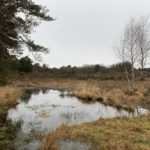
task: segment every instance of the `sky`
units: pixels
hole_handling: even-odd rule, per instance
[[[115,43],[118,41],[120,36],[123,31],[125,26],[131,17],[137,16],[148,15],[150,14],[150,0],[34,0],[37,4],[41,4],[46,6],[49,10],[49,14],[56,20],[52,22],[42,22],[39,27],[37,27],[30,37],[38,43],[50,49],[50,54],[42,55],[43,59],[43,63],[47,63],[49,67],[57,67],[70,65],[75,66],[80,66],[90,64],[98,64],[109,65],[118,62],[119,60],[116,56],[114,50]]]

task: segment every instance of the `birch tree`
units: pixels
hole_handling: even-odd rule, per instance
[[[129,85],[129,87],[133,89],[134,88],[135,74],[134,68],[139,56],[139,53],[137,47],[137,25],[135,19],[132,18],[126,26],[124,30],[123,35],[120,41],[119,48],[117,48],[117,52],[120,59],[124,62],[130,62],[131,64],[131,76],[129,79],[129,74],[126,68],[126,65],[125,68],[126,75]]]
[[[136,28],[137,32],[137,47],[139,52],[139,56],[138,61],[139,61],[140,71],[139,79],[142,79],[143,77],[143,71],[146,65],[147,65],[148,59],[150,55],[150,28],[149,17],[146,17],[144,16],[140,18],[137,22],[137,27],[136,25],[137,29]]]
[[[149,17],[143,16],[139,18],[132,18],[128,23],[125,28],[119,44],[116,50],[117,51],[117,55],[122,62],[130,62],[131,64],[131,75],[129,75],[129,73],[126,67],[125,65],[125,71],[129,86],[130,89],[134,89],[135,75],[135,68],[140,66],[140,70],[139,79],[142,79],[143,77],[143,73],[144,69],[148,63],[148,62],[150,55],[150,26]]]

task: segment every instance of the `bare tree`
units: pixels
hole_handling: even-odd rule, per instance
[[[130,79],[128,74],[129,74],[126,68],[126,67],[125,65],[125,70],[128,81],[129,84],[132,89],[134,88],[135,75],[134,71],[135,65],[138,59],[139,55],[139,53],[137,47],[137,25],[135,19],[132,18],[127,25],[124,30],[124,32],[122,38],[120,42],[119,48],[117,48],[117,52],[120,59],[124,62],[130,62],[131,64],[131,79]]]
[[[140,73],[139,79],[143,78],[143,71],[147,63],[148,59],[150,55],[150,28],[149,17],[142,16],[137,22],[136,28],[137,32],[137,46],[139,53],[139,59],[138,57],[140,68],[141,68]]]
[[[135,75],[135,68],[140,66],[140,72],[139,79],[142,79],[143,77],[143,71],[146,65],[147,65],[148,59],[150,56],[150,26],[149,17],[143,16],[139,18],[132,18],[126,26],[123,33],[122,37],[120,40],[119,46],[117,48],[117,54],[119,58],[123,62],[130,62],[131,64],[131,77],[129,77],[129,73],[126,66],[125,67],[125,71],[127,79],[129,84],[129,88],[132,89],[130,88],[134,89]]]
[[[128,82],[128,86],[130,90],[131,88],[131,84],[129,76],[129,72],[128,72],[126,64],[124,62],[126,62],[125,53],[125,41],[124,36],[120,38],[120,42],[118,46],[116,47],[115,48],[115,49],[117,53],[117,55],[122,62],[123,62],[124,66],[126,78]]]

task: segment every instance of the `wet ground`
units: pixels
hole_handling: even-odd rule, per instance
[[[125,116],[130,117],[137,116],[142,114],[146,114],[148,111],[142,108],[138,108],[133,112],[128,112],[124,110],[118,110],[115,108],[108,106],[106,106],[99,102],[89,103],[84,103],[74,97],[69,96],[68,97],[69,93],[65,91],[49,90],[40,90],[38,89],[30,90],[29,89],[24,91],[19,101],[20,102],[15,109],[10,109],[8,113],[8,118],[13,122],[11,123],[17,122],[21,122],[21,128],[17,134],[15,144],[16,150],[38,150],[41,143],[38,137],[44,133],[50,132],[54,130],[62,124],[72,125],[95,121],[101,118],[108,118],[121,117]],[[83,150],[91,149],[89,144],[71,141],[61,141],[60,146],[62,150],[76,150],[76,148]]]

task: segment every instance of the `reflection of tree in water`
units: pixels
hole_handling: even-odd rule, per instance
[[[28,103],[28,102],[30,99],[32,94],[32,90],[24,90],[20,98],[21,101],[27,103]]]
[[[65,92],[64,91],[60,91],[59,94],[60,97],[63,98],[65,97]]]
[[[88,115],[85,111],[82,111],[78,112],[69,112],[61,114],[61,116],[64,120],[65,119],[66,122],[64,123],[70,124],[79,123],[77,122],[82,122],[87,119],[85,118],[88,118]]]
[[[31,97],[34,93],[35,95],[39,94],[40,90],[41,89],[25,89],[22,94],[20,98],[21,101],[27,103],[28,103],[28,102],[31,98]]]
[[[60,90],[59,91],[59,95],[61,98],[68,97],[72,97],[72,91]]]
[[[99,103],[99,109],[98,113],[100,114],[98,114],[100,117],[100,119],[106,117],[125,117],[123,116],[130,117],[135,117],[141,115],[141,113],[140,115],[138,108],[136,111],[133,109],[125,108],[119,107],[121,106],[114,107],[101,103]]]
[[[24,149],[28,149],[28,146],[32,145],[32,148],[34,145],[35,148],[33,149],[36,149],[37,146],[35,146],[38,144],[40,145],[39,141],[38,141],[41,136],[43,132],[41,130],[41,126],[40,122],[37,122],[37,124],[35,119],[33,122],[29,122],[25,128],[22,128],[24,129],[20,132],[18,132],[16,139],[15,146],[18,147],[23,150]],[[33,144],[35,143],[33,142],[37,142],[36,145]]]
[[[46,94],[50,91],[47,89],[43,89],[41,90],[43,94]]]
[[[41,90],[39,89],[32,89],[32,94],[37,95],[39,94]]]

